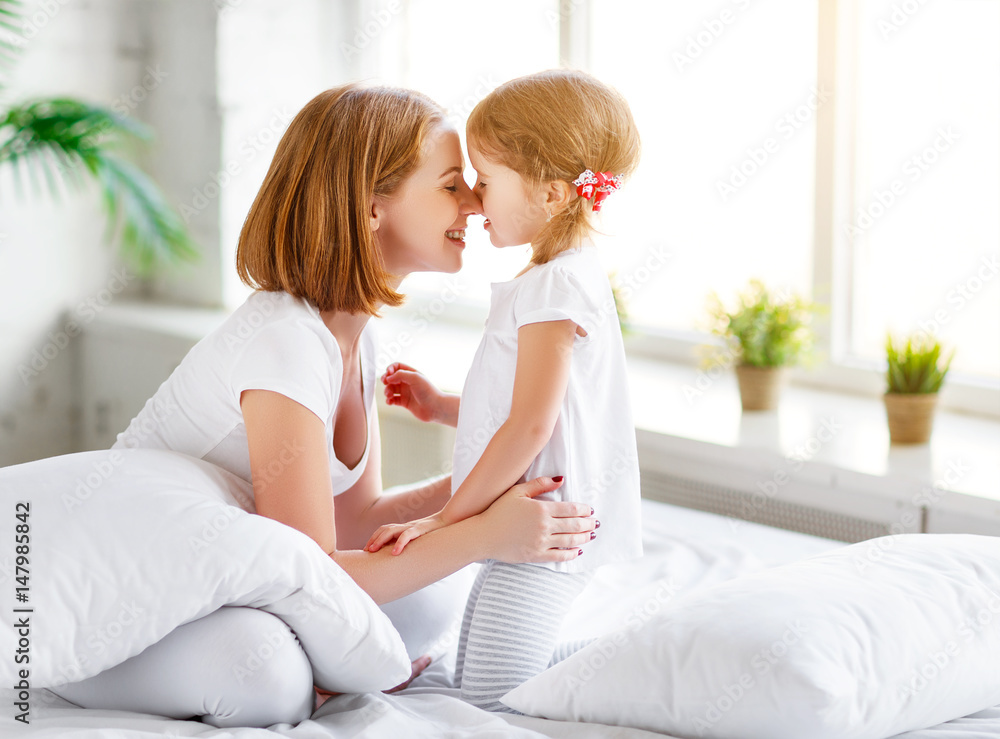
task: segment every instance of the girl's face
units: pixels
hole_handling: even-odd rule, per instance
[[[376,198],[372,211],[372,224],[387,272],[401,278],[413,272],[456,272],[462,267],[462,256],[468,215],[480,213],[480,203],[463,179],[464,162],[457,132],[443,123],[429,134],[424,146],[423,161],[389,198]]]
[[[482,212],[486,219],[484,227],[490,235],[491,243],[497,247],[515,246],[530,243],[541,230],[546,221],[545,198],[542,193],[533,191],[518,173],[485,157],[479,149],[470,143],[469,148],[470,160],[478,175],[474,193],[482,200]]]

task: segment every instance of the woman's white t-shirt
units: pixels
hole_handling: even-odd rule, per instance
[[[452,479],[453,492],[457,490],[478,461],[496,430],[507,420],[511,409],[516,365],[518,328],[527,324],[570,319],[588,334],[575,337],[567,391],[551,438],[520,480],[562,475],[565,479],[559,490],[538,497],[584,503],[593,507],[602,525],[595,540],[584,547],[584,555],[570,562],[542,564],[557,571],[586,571],[610,563],[642,556],[639,472],[623,343],[610,284],[592,244],[569,250],[507,282],[493,283],[491,304],[484,335],[475,356],[461,396]]]
[[[334,496],[345,491],[359,479],[368,461],[370,443],[366,445],[364,455],[354,468],[349,468],[336,457],[333,446],[333,422],[343,376],[343,361],[338,343],[321,318],[318,309],[309,302],[284,292],[254,292],[221,326],[196,344],[121,435],[112,448],[156,448],[176,451],[211,462],[252,483],[248,445],[239,398],[244,390],[259,389],[277,392],[306,407],[324,422]],[[364,403],[370,432],[376,410],[374,404],[377,341],[373,324],[369,321],[360,337],[360,359]],[[289,455],[295,455],[295,442],[287,441]]]

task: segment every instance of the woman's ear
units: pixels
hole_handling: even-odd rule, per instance
[[[383,196],[375,195],[370,206],[370,226],[373,233],[377,232],[381,225],[386,222],[391,205],[391,200]]]

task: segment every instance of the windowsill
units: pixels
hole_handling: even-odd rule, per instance
[[[922,445],[891,445],[882,400],[794,385],[783,387],[778,410],[742,412],[735,373],[726,371],[701,395],[688,399],[684,387],[693,387],[698,374],[696,368],[630,357],[629,362],[636,428],[710,444],[742,454],[763,454],[774,460],[801,460],[814,474],[831,475],[837,486],[864,489],[866,485],[910,488],[917,491],[930,487],[1000,501],[1000,421],[938,409],[930,442]]]
[[[808,369],[796,367],[791,370],[792,381],[801,386],[810,386],[834,395],[859,396],[880,400],[884,385],[884,370],[878,370],[873,361],[856,358],[840,358],[837,363],[821,363]],[[705,342],[705,336],[697,332],[640,327],[626,338],[626,347],[631,356],[651,359],[659,365],[693,366]],[[983,377],[966,374],[952,370],[940,394],[937,407],[964,415],[973,415],[1000,422],[1000,382]],[[446,304],[448,312],[447,317],[441,321],[457,327],[469,327],[478,331],[484,323],[489,306],[464,296],[437,295],[417,290],[408,293],[408,302],[395,313],[435,322]]]
[[[792,384],[784,388],[777,411],[742,413],[734,372],[726,371],[694,393],[684,388],[699,388],[697,367],[632,355],[628,360],[634,420],[639,434],[682,452],[762,468],[787,464],[788,460],[803,460],[799,475],[855,491],[888,492],[899,499],[932,488],[974,499],[973,511],[1000,501],[1000,421],[939,409],[929,445],[890,446],[882,400]],[[381,341],[378,373],[390,362],[400,360],[425,372],[443,390],[459,392],[480,338],[480,327],[453,324],[442,320],[418,320],[404,310],[385,310],[385,318],[377,322]],[[107,307],[94,321],[93,329],[131,328],[196,341],[223,322],[228,312],[180,308],[141,303],[116,303]]]
[[[799,474],[843,489],[880,491],[903,500],[930,488],[989,501],[1000,501],[1000,421],[941,409],[936,414],[931,442],[923,445],[891,445],[882,399],[789,384],[783,390],[778,410],[742,413],[735,373],[729,369],[707,384],[696,366],[632,355],[628,359],[634,421],[641,436],[654,435],[671,449],[758,467],[784,465],[789,460],[803,460]],[[459,393],[480,338],[480,328],[437,321],[415,323],[405,314],[388,312],[379,324],[384,362],[400,360],[421,370],[445,390]]]

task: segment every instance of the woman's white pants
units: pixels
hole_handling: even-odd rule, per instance
[[[296,724],[310,717],[315,701],[311,666],[296,637],[282,620],[266,612],[246,607],[224,607],[204,617],[181,626],[139,654],[114,667],[87,679],[50,690],[70,702],[88,708],[128,710],[182,719],[201,717],[203,722],[219,727],[266,727],[278,723]]]

